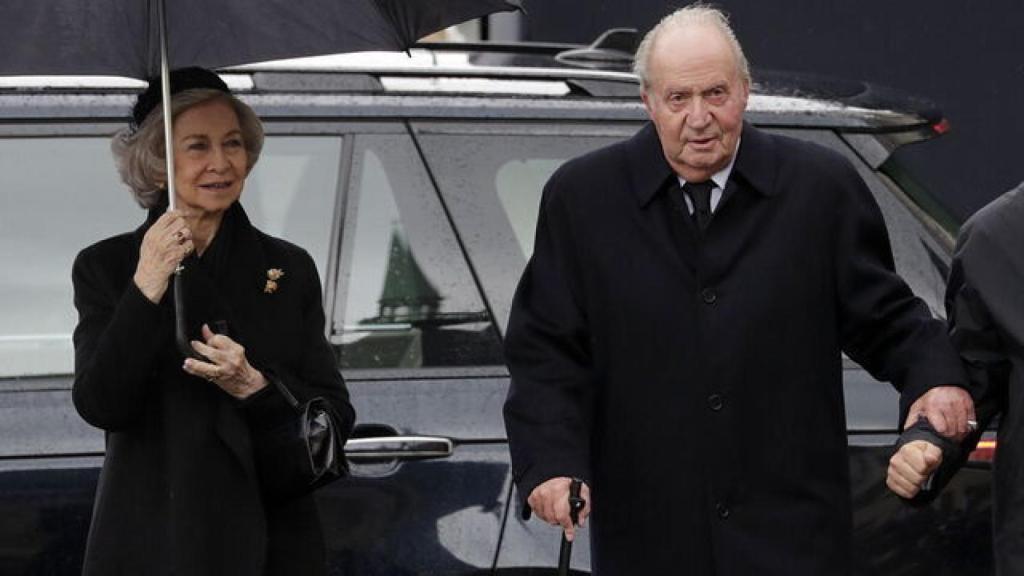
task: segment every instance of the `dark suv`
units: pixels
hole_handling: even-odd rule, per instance
[[[222,71],[226,80],[264,119],[268,136],[262,158],[248,181],[242,200],[256,226],[308,248],[322,274],[329,335],[357,410],[359,424],[347,448],[353,475],[318,493],[333,574],[532,574],[556,564],[559,533],[538,521],[524,522],[518,512],[501,412],[509,379],[500,347],[514,287],[531,251],[540,192],[547,177],[566,159],[630,136],[646,121],[635,78],[621,68],[630,58],[620,51],[552,45],[468,46],[429,45],[405,55],[358,55],[276,63]],[[71,404],[73,311],[69,270],[76,251],[100,238],[136,227],[144,217],[115,175],[108,138],[125,124],[139,82],[117,79],[6,79],[0,82],[0,574],[78,574],[104,447],[103,434],[80,421]],[[941,118],[861,84],[813,82],[757,73],[760,80],[750,100],[748,120],[769,131],[815,142],[841,153],[856,165],[884,212],[901,274],[940,316],[952,237],[933,215],[928,197],[892,157],[896,147],[940,134]],[[884,487],[885,466],[897,423],[895,393],[848,360],[845,373],[858,574],[975,574],[991,572],[988,473],[985,461],[962,472],[936,503],[918,510],[902,506]],[[574,569],[590,571],[586,543],[575,546]]]

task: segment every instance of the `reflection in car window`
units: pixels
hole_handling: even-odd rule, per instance
[[[0,368],[0,377],[69,374],[73,372],[73,349],[70,335],[77,321],[70,278],[73,259],[80,249],[108,236],[133,230],[145,220],[145,214],[119,179],[110,152],[108,137],[78,137],[68,138],[0,139]],[[270,234],[285,237],[309,250],[323,275],[326,265],[341,145],[340,138],[268,137],[259,162],[247,182],[242,200],[254,224]],[[52,166],[54,158],[60,158],[59,171]]]
[[[342,368],[406,368],[503,364],[496,332],[445,216],[411,141],[403,135],[362,136],[357,139],[345,230],[334,341],[340,345],[340,359]]]
[[[504,330],[515,288],[528,259],[532,255],[536,223],[544,184],[558,167],[569,159],[629,137],[639,125],[587,126],[541,126],[532,124],[489,126],[485,134],[477,126],[433,124],[422,127],[420,139],[425,153],[485,291],[500,329]]]
[[[558,167],[563,163],[565,159],[537,158],[514,159],[500,167],[495,176],[495,185],[497,197],[508,218],[519,245],[527,258],[532,254],[541,195],[545,183]]]
[[[254,225],[268,234],[286,239],[307,250],[315,261],[321,280],[325,278],[329,251],[331,228],[338,186],[339,163],[342,140],[338,137],[321,136],[315,137],[276,136],[267,138],[260,160],[246,181],[242,202]]]
[[[442,191],[454,200],[453,207],[458,213],[466,209],[467,220],[459,223],[460,229],[468,227],[470,241],[494,239],[493,233],[501,234],[510,232],[521,251],[523,265],[532,253],[536,223],[543,187],[555,170],[567,160],[619,140],[630,132],[614,135],[488,134],[470,133],[424,134],[421,138],[426,156],[436,172]],[[478,238],[477,233],[482,233],[488,238]]]

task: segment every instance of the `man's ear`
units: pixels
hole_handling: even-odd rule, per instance
[[[643,103],[649,117],[653,120],[654,116],[653,105],[651,98],[646,88],[642,88],[640,94]]]
[[[744,103],[744,110],[746,108],[749,98],[751,87],[751,82],[744,78],[740,80],[740,84],[743,90],[743,94],[742,96]]]

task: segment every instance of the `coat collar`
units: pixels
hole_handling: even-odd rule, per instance
[[[632,187],[639,203],[644,208],[658,193],[665,188],[675,174],[665,158],[653,123],[649,122],[627,142],[627,160],[631,173]],[[778,191],[775,186],[777,166],[774,148],[771,144],[771,137],[744,121],[740,146],[730,179],[730,181],[740,178],[753,190],[765,196],[774,196]]]

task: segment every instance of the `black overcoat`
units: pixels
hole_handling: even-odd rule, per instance
[[[995,415],[1000,414],[997,450],[993,474],[993,537],[997,573],[1001,576],[1024,576],[1024,451],[1019,448],[1024,440],[1024,279],[1024,184],[1001,196],[972,216],[961,229],[947,290],[947,308],[951,336],[961,355],[971,383],[971,391],[977,402],[981,430],[985,430]],[[946,481],[977,441],[976,434],[957,458],[947,453],[944,470],[940,472],[940,484]]]
[[[841,356],[844,351],[880,379],[894,382],[902,391],[904,407],[931,386],[963,382],[963,373],[942,326],[896,274],[883,218],[869,190],[849,162],[823,147],[745,127],[733,171],[707,231],[701,240],[680,201],[668,197],[666,184],[675,178],[662,152],[652,124],[632,138],[567,163],[554,174],[544,190],[533,255],[516,290],[505,345],[513,381],[505,408],[515,481],[524,497],[540,482],[555,476],[580,476],[593,486],[592,559],[596,576],[643,574],[833,576],[848,572],[851,518]]]
[[[293,413],[281,394],[271,386],[243,401],[236,400],[212,384],[182,371],[183,358],[174,348],[172,291],[158,304],[150,303],[132,282],[143,234],[162,211],[153,209],[147,222],[133,233],[108,238],[80,252],[72,272],[79,322],[75,330],[76,372],[73,395],[76,408],[86,421],[106,431],[107,449],[95,503],[84,566],[85,575],[258,575],[325,574],[325,552],[319,518],[311,494],[289,497],[263,493],[253,449]],[[255,230],[237,202],[226,214],[218,234],[200,262],[192,258],[187,263],[190,311],[197,322],[226,321],[229,335],[244,346],[250,364],[283,383],[301,401],[317,395],[329,400],[344,441],[355,417],[325,334],[320,284],[313,261],[303,249]],[[276,290],[266,291],[267,270],[273,268],[283,271]]]

